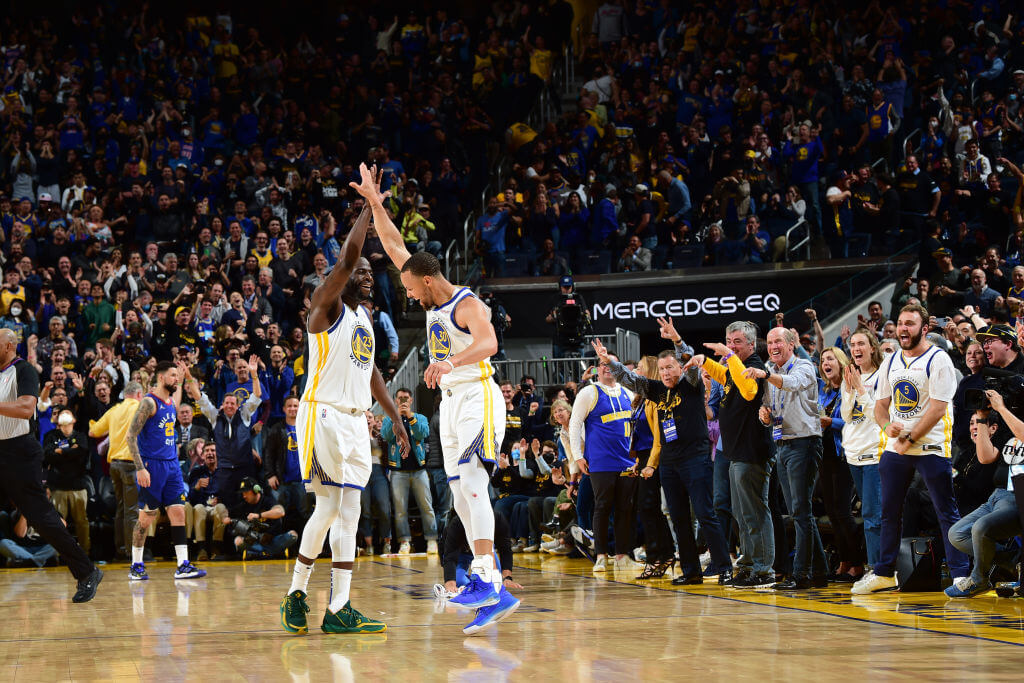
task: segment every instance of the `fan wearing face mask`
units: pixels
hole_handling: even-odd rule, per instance
[[[17,353],[23,357],[27,355],[28,340],[36,334],[36,325],[22,298],[12,298],[4,315],[0,317],[0,329],[7,328],[13,331],[17,339]],[[10,288],[4,288],[3,292],[8,293]]]

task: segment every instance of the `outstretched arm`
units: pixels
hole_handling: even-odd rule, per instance
[[[375,175],[374,170],[369,168],[364,164],[360,164],[360,172],[361,180],[359,184],[353,182],[349,183],[366,201],[372,209],[374,224],[386,252],[396,267],[401,269],[410,256],[400,232],[388,215],[383,203],[389,194],[379,192],[380,177]]]
[[[328,317],[328,309],[338,301],[360,257],[370,219],[371,213],[365,205],[342,245],[340,258],[323,282],[315,289],[311,298],[310,318],[323,316]]]

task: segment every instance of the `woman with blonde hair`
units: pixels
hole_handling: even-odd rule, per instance
[[[825,348],[821,353],[819,369],[821,382],[818,399],[823,444],[820,483],[826,510],[834,533],[840,565],[832,580],[851,582],[863,574],[863,559],[861,536],[852,517],[853,479],[845,460],[842,439],[842,431],[845,423],[841,414],[841,389],[846,369],[851,363],[843,350],[833,346]]]
[[[883,357],[879,341],[873,331],[859,327],[848,340],[852,362],[844,370],[841,394],[842,440],[846,461],[861,502],[861,510],[868,565],[874,566],[879,558],[881,519],[881,491],[879,471],[879,446],[881,430],[874,418],[874,404],[879,381],[879,370]]]
[[[646,555],[644,569],[636,580],[642,580],[662,578],[667,572],[671,572],[675,562],[674,545],[669,527],[662,509],[661,481],[657,468],[661,449],[660,438],[650,427],[648,412],[655,410],[652,404],[637,394],[632,403],[632,450],[642,473],[636,496],[636,515],[643,527]],[[659,379],[657,357],[644,356],[637,365],[636,373],[653,381]]]

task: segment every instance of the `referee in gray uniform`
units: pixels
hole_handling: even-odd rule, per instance
[[[27,521],[45,541],[52,545],[66,562],[77,582],[77,590],[73,598],[75,603],[87,602],[94,597],[103,575],[66,529],[55,508],[46,496],[42,483],[42,450],[37,434],[35,408],[40,390],[38,373],[28,362],[16,356],[17,338],[11,329],[0,329],[0,492],[12,501]]]

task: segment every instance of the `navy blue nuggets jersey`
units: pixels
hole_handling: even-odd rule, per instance
[[[175,435],[176,409],[172,401],[165,402],[151,393],[146,395],[156,403],[156,412],[144,424],[137,438],[139,452],[144,460],[177,461],[177,450],[175,446]]]

